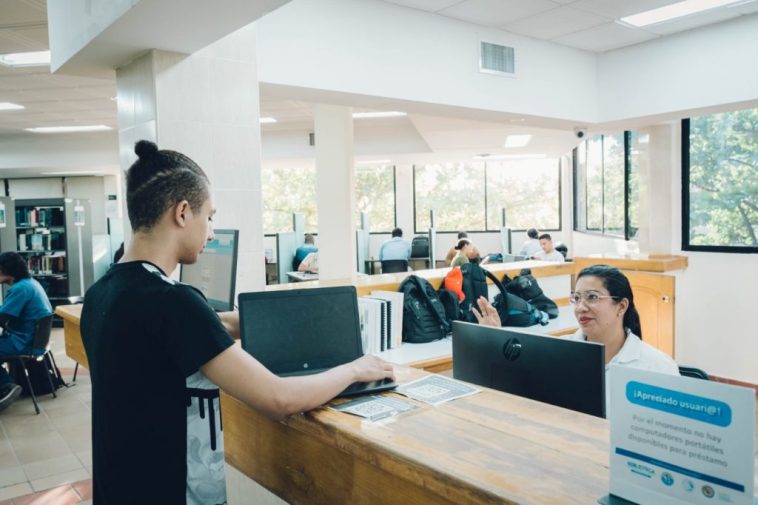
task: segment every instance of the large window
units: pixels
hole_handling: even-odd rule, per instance
[[[396,226],[395,173],[394,166],[384,165],[386,166],[359,166],[356,170],[356,205],[358,213],[367,212],[369,216],[370,233],[389,233]],[[360,217],[357,222],[360,226]]]
[[[297,212],[305,214],[305,231],[309,233],[318,233],[316,185],[316,169],[312,167],[298,168],[263,168],[262,176],[264,234],[293,231],[292,213]],[[363,211],[368,212],[371,232],[390,232],[395,226],[395,172],[393,166],[358,166],[356,170],[356,206],[359,214]]]
[[[630,134],[630,147],[628,155],[629,165],[627,187],[626,226],[627,232],[626,237],[629,239],[636,239],[640,224],[641,173],[648,173],[648,166],[649,154],[648,150],[649,142],[649,134],[640,134],[633,130]]]
[[[422,232],[430,227],[430,211],[435,210],[435,228],[439,231],[486,231],[485,210],[485,163],[447,163],[414,166],[415,224],[416,233]]]
[[[758,109],[744,110],[685,119],[682,124],[683,222],[683,250],[693,250],[733,252],[758,252]]]
[[[598,135],[580,144],[574,151],[575,189],[575,230],[617,236],[628,237],[629,230],[627,225],[628,177],[628,132],[612,135]]]
[[[314,167],[300,168],[265,168],[261,170],[262,184],[263,214],[263,227],[265,235],[293,231],[292,212],[299,212],[305,214],[305,231],[309,233],[316,233],[318,229],[318,223],[316,197],[316,172]]]
[[[522,230],[532,227],[542,230],[560,230],[560,174],[558,160],[529,160],[531,161],[491,162],[486,163],[487,229],[495,231],[500,230],[501,220],[501,208],[505,209],[507,226],[515,230]]]
[[[533,227],[543,230],[560,230],[560,173],[558,160],[520,160],[507,162],[433,164],[414,167],[415,232],[420,233],[429,228],[430,210],[435,210],[436,230],[445,232],[466,231],[498,231],[501,226],[501,209],[506,209],[506,225],[514,230],[523,230]]]

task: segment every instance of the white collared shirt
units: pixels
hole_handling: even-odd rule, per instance
[[[678,365],[671,357],[641,340],[638,336],[627,329],[627,336],[621,349],[605,366],[606,390],[606,417],[610,406],[609,367],[613,365],[627,366],[638,369],[673,375],[679,375]],[[582,342],[587,340],[581,329],[572,334],[561,338]]]

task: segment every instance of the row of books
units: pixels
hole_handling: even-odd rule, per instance
[[[61,250],[65,248],[63,241],[63,234],[39,228],[34,232],[30,231],[24,232],[18,234],[18,251],[38,251]]]
[[[371,295],[360,297],[358,299],[361,327],[361,332],[364,353],[376,353],[399,347],[402,342],[403,308],[403,293],[390,291],[378,291],[372,291]]]
[[[29,256],[26,260],[30,272],[36,274],[49,274],[66,273],[66,258],[64,253],[60,253],[59,255],[51,256]]]
[[[15,211],[17,226],[23,227],[28,226],[30,227],[35,226],[64,226],[64,214],[62,208],[55,208],[17,207]]]

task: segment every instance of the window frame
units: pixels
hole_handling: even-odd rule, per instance
[[[750,254],[758,253],[758,247],[748,246],[701,245],[690,244],[690,142],[690,118],[683,118],[681,124],[681,211],[681,245],[682,251],[725,253]]]
[[[623,130],[623,158],[624,162],[623,175],[624,179],[623,184],[624,207],[623,212],[624,218],[623,233],[609,233],[605,231],[605,162],[604,155],[606,134],[601,134],[601,153],[603,153],[601,178],[602,184],[602,197],[601,201],[602,213],[602,227],[600,231],[596,229],[587,227],[587,183],[586,175],[584,179],[584,198],[579,198],[579,166],[577,153],[580,146],[575,147],[572,151],[573,195],[573,232],[615,238],[622,238],[626,241],[630,241],[630,213],[631,187],[630,183],[631,171],[631,130]],[[577,210],[580,204],[584,204],[584,226],[580,228],[580,214]],[[590,140],[586,139],[580,145]]]
[[[483,201],[484,209],[484,218],[485,230],[464,230],[470,234],[474,233],[481,234],[495,234],[500,233],[500,230],[493,230],[489,229],[488,213],[488,190],[487,186],[488,174],[488,162],[484,161],[484,197]],[[561,166],[560,162],[556,162],[556,167],[558,179],[558,229],[548,228],[539,230],[546,232],[561,232],[563,224],[562,219],[563,215],[562,208],[562,187]],[[419,230],[417,221],[416,178],[416,169],[424,165],[412,164],[413,221],[414,235],[426,233],[429,229]],[[447,230],[435,229],[435,233],[448,234],[457,234],[462,230]],[[526,232],[528,228],[520,229],[511,228],[511,233]]]

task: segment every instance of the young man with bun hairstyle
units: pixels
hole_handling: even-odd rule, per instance
[[[206,449],[214,442],[208,430],[192,430],[192,390],[206,390],[214,385],[273,420],[323,405],[352,383],[377,380],[394,376],[390,365],[370,355],[320,374],[304,377],[278,378],[233,342],[232,335],[239,335],[238,313],[215,314],[199,290],[168,278],[179,264],[194,264],[207,242],[213,239],[212,220],[215,211],[207,176],[198,165],[182,153],[158,149],[154,143],[141,140],[134,149],[139,158],[127,172],[127,207],[133,233],[122,259],[86,292],[80,330],[90,366],[92,385],[92,442],[94,503],[113,505],[144,503],[146,492],[150,503],[173,504],[224,503],[223,452]]]

